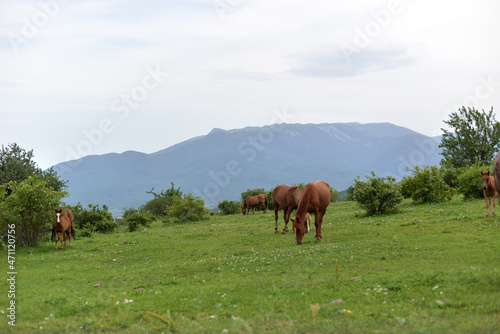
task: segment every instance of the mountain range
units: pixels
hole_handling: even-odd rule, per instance
[[[261,188],[270,189],[279,184],[305,183],[317,180],[324,180],[337,190],[343,190],[352,185],[358,176],[362,179],[372,171],[378,176],[393,176],[399,179],[408,173],[406,167],[440,164],[439,138],[425,136],[409,129],[389,123],[370,123],[288,124],[284,123],[260,127],[249,127],[232,130],[214,129],[206,135],[196,137],[151,154],[132,151],[89,156],[53,166],[63,180],[67,180],[70,194],[65,200],[70,204],[105,204],[114,213],[130,207],[136,208],[154,197],[146,191],[158,192],[171,188],[171,181],[185,193],[190,193],[205,200],[206,206],[213,207],[223,199],[239,199],[241,193],[248,189]]]

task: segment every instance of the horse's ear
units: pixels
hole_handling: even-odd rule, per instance
[[[483,177],[484,173],[483,175],[484,172],[482,171],[480,172]]]
[[[485,173],[489,176],[490,175],[490,171],[488,171]]]

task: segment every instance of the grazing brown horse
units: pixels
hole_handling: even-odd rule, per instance
[[[309,225],[306,221],[306,213],[314,213],[315,217],[316,236],[315,237],[318,241],[322,239],[321,232],[323,217],[330,202],[331,198],[330,188],[329,184],[323,181],[316,181],[306,185],[302,192],[296,213],[295,219],[292,219],[296,240],[296,245],[301,245],[305,233],[309,232]]]
[[[495,179],[493,176],[491,176],[489,171],[481,171],[482,180],[482,184],[483,192],[486,203],[486,218],[490,217],[490,209],[491,201],[493,204],[493,217],[496,217],[496,205],[497,193]]]
[[[245,199],[242,207],[242,211],[243,215],[245,215],[248,209],[248,215],[251,207],[253,215],[255,207],[261,204],[264,206],[264,212],[262,213],[267,213],[268,203],[268,199],[266,195],[264,194],[258,194],[260,195],[253,196],[249,196]]]
[[[70,209],[64,208],[64,215],[63,213],[63,209],[55,209],[56,217],[56,221],[53,226],[53,230],[55,234],[55,249],[57,252],[57,247],[58,235],[60,232],[61,238],[61,250],[64,250],[64,246],[66,245],[66,239],[69,238],[69,244],[71,247],[71,234],[73,227],[73,215]],[[64,245],[62,244],[64,240]]]
[[[284,217],[284,221],[285,225],[283,229],[282,234],[286,234],[289,230],[287,226],[292,211],[297,208],[302,190],[298,185],[291,186],[284,184],[282,184],[275,187],[272,194],[272,201],[274,210],[275,218],[275,233],[278,233],[278,211],[283,209]]]

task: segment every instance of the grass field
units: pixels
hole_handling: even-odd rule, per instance
[[[0,288],[1,333],[272,333],[500,333],[500,222],[493,218],[485,219],[484,201],[464,201],[456,199],[448,203],[421,205],[405,202],[397,213],[368,218],[353,202],[332,203],[325,216],[322,242],[314,241],[314,231],[306,235],[302,246],[295,246],[293,233],[274,235],[274,216],[271,212],[245,216],[213,216],[210,220],[187,225],[162,226],[158,221],[145,230],[131,233],[121,226],[115,234],[100,234],[77,240],[64,251],[54,252],[54,243],[45,243],[40,249],[16,249],[16,327],[8,326],[9,282],[3,278]],[[4,250],[3,276],[8,279],[7,256]],[[280,213],[279,228],[284,227]]]

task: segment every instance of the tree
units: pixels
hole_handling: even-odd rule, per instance
[[[478,161],[488,165],[492,163],[500,147],[500,123],[495,120],[495,116],[492,108],[487,114],[484,110],[480,112],[474,108],[467,107],[461,107],[459,111],[451,114],[449,120],[443,122],[451,127],[452,132],[442,128],[443,134],[439,147],[443,149],[442,152],[443,159],[441,161],[441,165],[448,165],[455,168],[464,167],[475,165]]]
[[[5,184],[11,181],[20,182],[26,180],[29,176],[38,175],[40,179],[46,181],[48,186],[52,187],[54,191],[64,191],[67,187],[67,181],[60,180],[59,176],[56,171],[52,168],[45,171],[42,171],[33,160],[33,150],[27,152],[14,142],[6,147],[2,145],[0,152],[0,185]],[[10,194],[11,190],[7,190],[7,195]]]
[[[0,228],[3,235],[8,225],[15,224],[16,241],[25,247],[38,247],[43,241],[43,236],[51,230],[51,224],[55,219],[54,209],[58,207],[62,198],[68,194],[64,191],[55,191],[48,185],[47,181],[40,180],[38,176],[34,175],[21,182],[12,181],[3,185],[2,189],[10,189],[11,194],[2,201],[0,199]]]
[[[0,184],[4,184],[13,181],[20,182],[35,174],[39,174],[41,171],[33,160],[33,150],[27,152],[14,142],[6,147],[2,145],[0,153]]]

